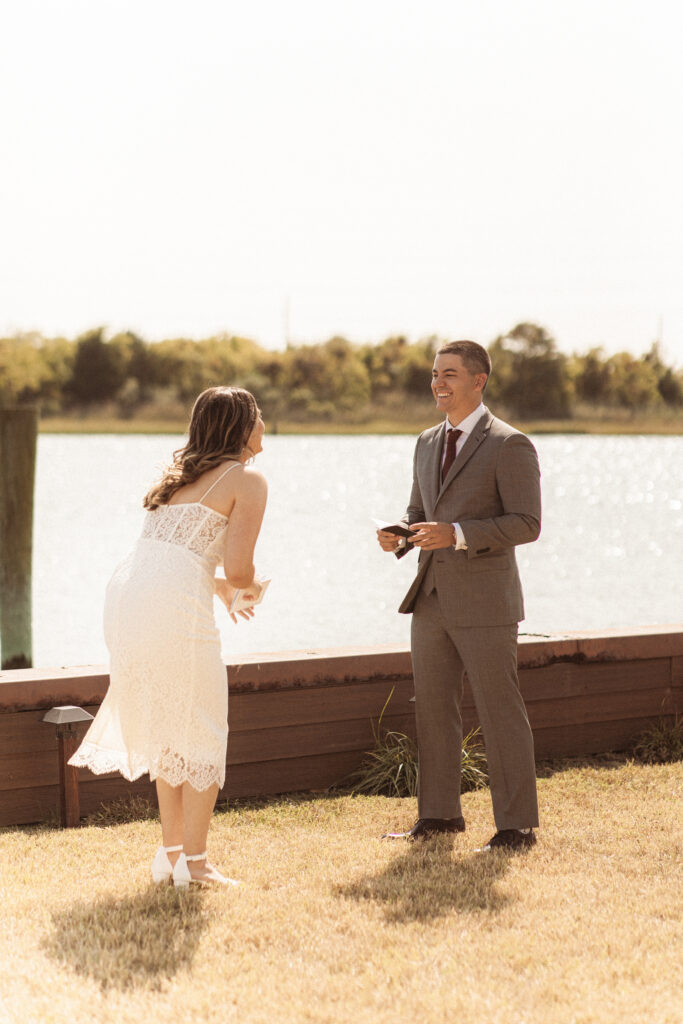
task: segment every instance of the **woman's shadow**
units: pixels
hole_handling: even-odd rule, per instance
[[[158,990],[181,969],[191,965],[202,933],[209,922],[201,891],[180,892],[171,887],[150,886],[147,890],[124,898],[113,896],[89,902],[79,902],[52,916],[53,931],[43,940],[43,948],[47,955],[70,967],[78,974],[92,978],[104,989],[125,989],[142,985]]]
[[[370,900],[382,905],[386,920],[393,923],[404,923],[429,920],[451,913],[496,913],[509,903],[511,897],[501,891],[497,884],[507,872],[510,856],[502,852],[472,853],[460,859],[453,858],[454,837],[440,836],[428,840],[408,844],[402,853],[377,874],[367,874],[350,884],[337,887],[338,895],[361,901]]]

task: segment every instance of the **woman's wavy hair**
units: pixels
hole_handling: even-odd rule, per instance
[[[173,460],[161,479],[147,493],[143,502],[144,507],[152,510],[167,503],[178,489],[197,480],[204,473],[229,459],[240,459],[248,439],[258,420],[259,410],[256,400],[249,391],[236,387],[211,387],[202,392],[195,401],[188,429],[188,440],[186,445],[173,453]]]

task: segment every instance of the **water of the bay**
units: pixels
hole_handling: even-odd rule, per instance
[[[379,550],[371,517],[394,520],[404,512],[410,488],[414,437],[374,436],[268,436],[257,464],[269,480],[269,502],[256,556],[257,570],[272,577],[270,589],[254,620],[233,625],[218,601],[216,609],[226,659],[245,653],[408,642],[410,617],[397,614],[396,608],[413,577],[416,561],[413,553],[399,561]],[[683,622],[683,437],[535,436],[542,467],[544,518],[541,540],[516,551],[526,594],[527,617],[522,632],[545,633]],[[41,435],[39,442],[36,488],[34,567],[34,662],[38,667],[103,663],[108,659],[100,624],[103,593],[109,575],[134,542],[143,522],[142,495],[183,438],[166,435]]]

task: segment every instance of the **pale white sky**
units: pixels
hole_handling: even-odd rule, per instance
[[[565,352],[594,346],[645,352],[663,324],[664,355],[683,366],[683,160],[681,16],[672,0],[575,0],[565,3],[548,0],[342,0],[186,0],[6,0],[0,22],[0,331],[34,330],[72,335],[95,325],[135,329],[148,339],[229,331],[281,347],[287,328],[292,342],[323,340],[338,332],[355,341],[377,341],[393,333],[471,337],[485,344],[526,318],[546,325]]]

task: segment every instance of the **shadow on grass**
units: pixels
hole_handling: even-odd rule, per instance
[[[69,967],[76,973],[93,979],[104,989],[127,989],[144,985],[157,991],[180,970],[190,966],[202,934],[209,921],[200,890],[181,893],[172,887],[151,886],[145,891],[126,898],[109,897],[91,902],[79,902],[52,917],[54,930],[43,942],[43,948],[48,956]]]
[[[407,845],[404,853],[395,859],[377,874],[366,874],[351,884],[337,887],[338,895],[360,901],[368,900],[382,904],[387,922],[404,923],[434,919],[452,913],[496,913],[509,903],[510,897],[498,889],[497,884],[507,872],[510,854],[500,851],[484,854],[470,854],[461,859],[453,859],[453,837],[440,836],[421,842]]]
[[[536,763],[536,778],[549,778],[556,774],[577,769],[583,769],[616,770],[633,760],[633,753],[628,751],[622,751],[591,755],[578,755],[574,757],[567,757],[541,760]]]

